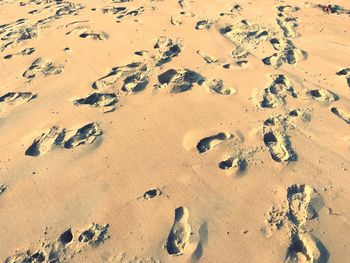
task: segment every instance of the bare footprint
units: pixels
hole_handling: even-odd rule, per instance
[[[234,156],[231,156],[225,160],[220,162],[219,164],[219,168],[223,170],[236,170],[242,172],[246,169],[247,165],[247,161],[245,159],[241,154],[238,154]]]
[[[30,55],[36,51],[36,49],[32,47],[30,48],[26,48],[21,51],[21,52],[10,54],[4,56],[4,59],[10,59],[14,56],[26,56]]]
[[[256,49],[260,44],[266,41],[270,38],[270,33],[267,29],[262,26],[257,24],[253,24],[249,21],[244,19],[234,24],[225,27],[220,29],[220,32],[232,42],[236,45],[236,48],[248,51]]]
[[[350,88],[350,67],[346,67],[348,68],[344,68],[340,70],[336,73],[339,76],[341,76],[345,77],[348,85]]]
[[[0,106],[1,104],[14,105],[19,105],[28,102],[33,99],[37,97],[36,96],[34,93],[28,92],[10,92],[0,97]]]
[[[203,79],[199,74],[193,71],[186,69],[170,69],[165,72],[159,75],[158,78],[160,85],[156,87],[159,88],[166,89],[164,88],[170,89],[170,92],[174,93],[178,93],[190,90],[193,86],[193,84],[197,83],[197,85],[199,81]]]
[[[87,96],[87,97],[74,100],[73,103],[76,105],[89,105],[89,106],[102,108],[104,112],[108,112],[114,110],[115,108],[116,103],[118,102],[118,98],[116,94],[114,93],[93,93]]]
[[[277,51],[276,53],[272,54],[272,55],[262,59],[263,63],[274,67],[277,68],[281,67],[285,63],[293,65],[307,58],[307,53],[304,51],[296,47],[291,40],[287,39],[283,39],[273,38],[269,41]]]
[[[107,233],[109,226],[108,224],[104,225],[101,225],[93,223],[89,226],[89,228],[85,230],[79,235],[78,240],[79,242],[83,243],[87,243],[92,246],[97,246],[108,238],[108,234]]]
[[[317,210],[324,205],[323,204],[319,196],[315,190],[311,187],[307,185],[302,184],[302,185],[295,184],[287,188],[287,198],[289,209],[289,217],[290,221],[298,227],[298,228],[302,226],[309,220],[317,217]]]
[[[189,223],[188,224],[189,217],[189,213],[187,208],[185,207],[180,207],[175,209],[175,218],[174,223],[171,229],[165,246],[169,255],[176,256],[181,255],[184,253],[185,249],[189,242],[189,240],[191,233],[191,227]]]
[[[204,19],[199,21],[196,23],[195,29],[198,30],[209,29],[213,23],[213,21],[208,19]]]
[[[92,84],[92,88],[100,90],[107,90],[111,91],[117,88],[117,86],[122,86],[121,91],[126,92],[138,92],[142,90],[147,86],[148,82],[148,69],[146,64],[140,62],[131,63],[126,65],[113,68],[108,74],[102,77],[97,80]]]
[[[280,131],[276,130],[277,131],[270,131],[265,133],[263,138],[265,145],[269,148],[272,159],[276,161],[277,162],[284,162],[295,161],[297,157],[295,153],[291,147],[291,144],[288,137],[287,136],[282,134]]]
[[[336,107],[332,107],[331,110],[332,112],[348,124],[350,124],[350,112],[344,110]]]
[[[56,146],[61,144],[64,135],[62,131],[59,127],[54,126],[49,130],[43,133],[39,138],[35,139],[32,145],[26,150],[25,155],[34,156],[39,156],[44,154],[48,152]]]
[[[162,190],[161,190],[158,188],[153,188],[151,189],[150,189],[143,194],[143,198],[144,200],[148,200],[154,198],[163,194]]]
[[[330,91],[326,89],[314,89],[316,90],[311,90],[309,91],[309,95],[314,99],[320,102],[333,102],[339,100],[339,98],[337,95]]]
[[[287,250],[286,256],[285,263],[294,263],[298,262],[313,263],[323,263],[327,262],[328,254],[323,246],[320,241],[311,235],[307,233],[297,233],[292,236],[290,245]]]
[[[233,135],[227,132],[219,132],[221,133],[204,138],[199,141],[197,145],[197,149],[199,153],[203,153],[207,151],[212,149],[218,145],[234,137],[233,136]]]
[[[279,25],[282,30],[285,37],[289,38],[293,38],[297,36],[296,29],[298,26],[297,19],[287,14],[286,15],[286,11],[297,11],[297,9],[292,7],[288,5],[284,6],[278,6],[277,9],[278,12],[276,20],[277,20],[277,24]]]
[[[45,58],[39,58],[35,60],[34,61],[28,69],[23,73],[23,77],[30,79],[34,78],[38,75],[45,75],[43,76],[52,75],[56,75],[62,73],[63,69],[63,65],[55,65],[49,60]]]
[[[109,39],[109,35],[105,32],[101,32],[87,31],[88,32],[81,33],[79,36],[80,38],[96,40],[105,40]]]
[[[90,144],[94,142],[97,136],[100,136],[102,133],[97,123],[90,123],[78,129],[66,131],[63,144],[63,147],[67,149],[74,148],[82,144]]]
[[[287,249],[285,259],[285,263],[294,263],[299,262],[316,263],[314,262],[325,263],[328,261],[329,253],[319,240],[315,237],[309,234],[310,231],[305,226],[308,220],[315,219],[318,215],[318,210],[323,207],[323,201],[318,193],[310,186],[303,184],[294,184],[287,188],[287,208],[283,205],[279,208],[273,206],[267,221],[269,225],[275,229],[279,229],[286,226],[290,240],[290,244]]]
[[[266,89],[265,87],[262,97],[263,97],[261,101],[260,102],[260,106],[264,108],[273,108],[284,105],[285,104],[285,100],[288,94],[297,99],[298,95],[298,94],[296,90],[289,79],[286,76],[277,74],[278,75],[271,75],[272,80],[270,84]]]
[[[107,239],[109,238],[108,233],[109,224],[101,225],[93,223],[87,229],[73,232],[71,228],[66,230],[55,240],[49,241],[48,243],[44,242],[38,242],[37,248],[29,249],[23,252],[17,252],[5,260],[6,263],[28,263],[51,262],[65,262],[67,258],[72,259],[76,254],[80,253],[85,249],[89,247],[95,247],[103,243]]]
[[[277,117],[267,119],[264,123],[263,131],[264,137],[263,135],[263,140],[265,144],[268,148],[270,152],[272,159],[277,162],[288,162],[297,160],[297,155],[292,148],[291,143],[288,136],[285,131],[287,128],[287,124],[284,119],[282,121]]]
[[[74,148],[82,144],[91,144],[95,140],[97,136],[101,135],[102,133],[97,124],[98,123],[90,123],[78,129],[68,130],[64,128],[60,128],[55,126],[41,135],[41,136],[34,140],[33,144],[26,150],[25,155],[32,156],[39,156],[43,155],[51,150],[56,147],[68,149]]]
[[[165,36],[160,36],[157,40],[154,46],[154,48],[156,52],[152,57],[154,59],[155,63],[156,66],[160,66],[170,61],[174,57],[178,56],[178,55],[181,51],[181,46],[180,44]]]
[[[236,93],[236,91],[234,88],[230,87],[225,87],[222,80],[212,79],[208,79],[203,82],[204,87],[208,90],[215,93],[222,95],[232,95]]]
[[[115,15],[117,22],[121,22],[120,21],[129,17],[133,17],[141,15],[145,10],[145,7],[141,6],[141,7],[130,8],[122,6],[114,7],[116,6],[112,6],[110,7],[106,7],[102,8],[102,13],[105,14],[111,14]]]

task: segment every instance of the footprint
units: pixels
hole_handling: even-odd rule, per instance
[[[327,262],[327,253],[321,242],[309,234],[307,233],[297,233],[292,236],[290,245],[287,250],[286,258],[285,263],[294,263],[298,262],[313,263],[320,262],[318,263],[323,263]]]
[[[101,32],[99,33],[91,31],[89,32],[85,32],[80,34],[79,37],[88,39],[97,40],[104,40],[109,39],[109,35],[105,32]]]
[[[116,15],[117,22],[119,22],[124,19],[129,17],[133,17],[137,16],[141,14],[145,11],[145,8],[141,6],[141,7],[134,8],[120,7],[116,7],[112,6],[114,7],[103,7],[102,9],[102,13],[105,14],[111,14]]]
[[[292,97],[297,98],[298,94],[291,82],[288,78],[283,75],[277,75],[279,74],[275,75],[270,76],[272,80],[271,84],[266,88],[264,90],[263,94],[263,98],[260,103],[261,107],[266,108],[273,108],[284,105],[286,103],[285,99],[289,93]]]
[[[146,200],[148,200],[156,197],[162,195],[163,192],[158,188],[153,188],[147,191],[143,194],[143,198]]]
[[[54,126],[49,130],[42,134],[39,138],[35,139],[32,145],[26,150],[25,155],[32,156],[38,156],[43,155],[48,152],[56,146],[61,144],[64,136],[63,130],[58,127]]]
[[[88,229],[83,231],[79,236],[78,241],[82,243],[87,243],[92,246],[96,246],[104,242],[109,237],[107,232],[108,232],[109,225],[108,224],[104,225],[101,225],[93,223]]]
[[[234,137],[233,136],[233,135],[227,132],[220,132],[220,133],[201,139],[196,146],[199,153],[203,153],[207,151],[212,149],[218,145]]]
[[[335,94],[326,89],[317,89],[309,91],[309,95],[310,94],[312,98],[320,102],[333,102],[339,100],[339,97]]]
[[[45,258],[46,260],[45,254],[41,251],[40,250],[33,252],[29,250],[25,251],[27,252],[19,253],[10,257],[5,260],[5,263],[33,263],[31,262],[36,263],[45,262]]]
[[[288,137],[277,130],[273,131],[271,130],[269,131],[264,133],[264,135],[263,139],[265,144],[269,149],[272,159],[276,161],[277,162],[284,162],[295,161],[297,160],[297,156],[293,149],[292,150],[291,144]]]
[[[73,235],[70,227],[69,229],[65,231],[60,235],[59,240],[63,245],[66,245],[72,242],[73,238]]]
[[[287,198],[289,209],[289,220],[295,225],[298,227],[298,228],[306,224],[305,223],[309,220],[317,217],[317,212],[316,210],[323,206],[318,194],[313,188],[307,185],[302,184],[302,185],[295,184],[287,188]]]
[[[2,104],[15,105],[19,105],[28,102],[33,99],[37,97],[36,96],[34,93],[26,92],[10,92],[0,97],[0,105]]]
[[[344,76],[346,78],[348,86],[350,87],[350,67],[346,68],[344,68],[336,73],[339,76]]]
[[[231,53],[232,57],[237,60],[239,60],[247,58],[250,54],[250,53],[241,46],[237,46]]]
[[[67,2],[63,3],[63,6],[59,6],[55,13],[55,17],[56,19],[62,17],[60,16],[73,15],[77,15],[79,11],[79,10],[84,8],[84,5],[80,4],[75,4],[70,2]]]
[[[7,188],[8,187],[4,184],[0,184],[0,195],[4,193]]]
[[[145,69],[135,72],[134,72],[125,78],[124,81],[123,85],[121,90],[128,93],[128,92],[132,92],[135,93],[144,90],[147,85],[149,81],[148,82],[147,66]]]
[[[15,46],[22,42],[31,40],[37,37],[41,31],[46,29],[50,27],[55,20],[59,19],[63,16],[68,15],[74,15],[78,14],[78,11],[84,7],[79,4],[74,4],[69,2],[56,1],[51,5],[54,7],[50,10],[54,14],[37,20],[31,19],[19,19],[13,22],[6,24],[0,25],[0,41],[2,42],[0,48],[0,52],[4,51],[7,47],[11,46]],[[33,10],[34,14],[37,10]]]
[[[336,107],[332,107],[331,110],[331,111],[344,121],[348,124],[350,124],[350,112],[348,112],[344,110],[340,109]]]
[[[219,164],[219,168],[223,170],[236,170],[242,172],[244,172],[247,166],[247,162],[243,156],[239,154],[238,155],[230,157],[225,160],[220,162]]]
[[[45,76],[50,75],[56,75],[62,73],[63,69],[63,65],[55,65],[49,60],[45,58],[37,58],[31,65],[23,74],[23,77],[30,79],[36,77],[36,76],[41,74]]]
[[[270,56],[263,58],[262,60],[265,65],[269,65],[274,67],[277,68],[281,67],[285,63],[293,65],[307,58],[307,54],[306,52],[301,50],[295,46],[294,45],[292,41],[287,39],[278,39],[274,38],[270,40],[270,41],[273,46],[278,52],[273,54]]]
[[[212,20],[205,19],[198,21],[196,24],[195,29],[198,30],[209,29],[213,23],[213,21]]]
[[[169,88],[171,93],[178,93],[190,90],[193,86],[193,84],[197,83],[197,85],[199,81],[203,79],[199,74],[193,71],[186,69],[170,69],[165,72],[159,75],[158,78],[160,85],[155,87],[162,88]]]
[[[14,56],[20,56],[18,55],[25,56],[30,55],[36,51],[36,49],[32,47],[33,48],[27,48],[23,50],[22,51],[17,53],[11,54],[4,56],[4,59],[10,59]]]
[[[286,132],[291,124],[288,122],[288,118],[292,116],[286,118],[282,118],[278,116],[276,117],[269,118],[264,122],[263,131],[263,140],[265,144],[268,148],[270,152],[272,159],[277,162],[282,162],[297,161],[297,155],[292,148],[290,142],[289,137]]]
[[[1,52],[5,50],[7,47],[15,45],[27,40],[32,39],[38,36],[38,25],[27,19],[19,19],[15,21],[7,24],[4,24],[0,25],[0,41],[3,42],[3,43],[0,49]]]
[[[178,43],[176,43],[171,39],[165,36],[160,36],[162,37],[159,37],[154,46],[156,53],[152,56],[156,66],[160,66],[170,61],[174,57],[178,56],[178,55],[181,51],[181,45]]]
[[[65,262],[69,257],[70,261],[76,254],[80,254],[83,250],[89,247],[94,247],[99,245],[109,238],[108,233],[109,224],[101,225],[92,223],[88,229],[81,231],[77,231],[77,233],[73,234],[71,227],[65,231],[55,240],[48,243],[44,242],[37,242],[39,248],[32,249],[28,249],[24,252],[18,252],[13,255],[9,257],[4,261],[7,263],[34,263],[45,262]],[[87,243],[90,246],[86,246]]]
[[[92,85],[93,89],[103,90],[107,89],[112,90],[119,86],[123,87],[120,89],[125,92],[137,92],[143,90],[147,86],[148,82],[148,70],[147,65],[139,62],[129,64],[113,68],[108,74],[95,81]]]
[[[296,18],[292,17],[285,17],[277,19],[278,26],[279,25],[283,31],[285,37],[292,38],[297,37],[296,28],[298,25],[296,22]]]
[[[343,14],[350,14],[350,10],[343,7],[339,5],[334,5],[328,4],[330,5],[324,5],[318,4],[314,6],[320,9],[324,12],[328,14],[338,14],[336,15]]]
[[[266,41],[271,37],[269,31],[260,25],[256,24],[252,24],[247,20],[241,20],[239,23],[233,24],[220,29],[220,33],[222,34],[235,44],[237,48],[244,50],[253,50],[257,48],[260,44]]]
[[[215,93],[223,95],[232,95],[236,93],[236,91],[234,88],[228,87],[224,87],[223,82],[222,80],[212,79],[210,80],[208,80],[204,81],[204,87],[208,90]]]
[[[60,128],[55,126],[41,135],[39,138],[35,139],[32,145],[26,150],[25,155],[32,156],[40,156],[45,154],[51,150],[55,147],[58,147],[68,149],[74,148],[82,144],[91,143],[95,140],[97,136],[101,135],[102,133],[97,124],[98,123],[90,123],[80,128],[72,130],[67,130],[64,128]]]
[[[203,58],[208,64],[214,63],[218,61],[218,59],[211,55],[201,50],[197,50],[197,54]]]
[[[191,227],[188,221],[189,219],[189,213],[187,208],[185,207],[180,207],[175,209],[175,220],[170,232],[165,246],[169,255],[174,256],[182,255],[184,253],[185,249],[189,242],[189,240],[191,233]]]
[[[115,105],[118,101],[118,96],[114,93],[93,93],[87,96],[87,97],[74,100],[73,103],[76,105],[88,105],[94,107],[102,107],[104,111],[105,112],[114,110],[115,106]]]
[[[279,25],[283,32],[284,36],[288,38],[292,38],[297,36],[296,29],[297,26],[298,28],[297,19],[294,17],[290,17],[292,16],[285,15],[284,11],[289,10],[296,11],[296,9],[294,9],[290,6],[278,6],[277,8],[278,12],[277,23]]]
[[[283,204],[280,209],[273,206],[267,221],[270,226],[274,227],[274,229],[279,229],[283,227],[287,227],[287,231],[290,238],[290,244],[287,249],[285,260],[286,263],[304,262],[314,263],[315,262],[324,263],[328,261],[329,253],[319,240],[315,237],[309,234],[310,230],[304,226],[308,220],[318,217],[318,210],[323,207],[323,202],[319,194],[310,186],[302,184],[294,184],[287,188],[287,199],[288,207],[286,210]]]
[[[67,149],[74,148],[82,144],[90,144],[94,142],[97,136],[101,136],[102,132],[97,124],[98,123],[90,123],[80,128],[79,129],[66,131],[63,143],[63,147]]]

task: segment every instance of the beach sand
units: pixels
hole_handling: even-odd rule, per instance
[[[0,148],[0,262],[306,262],[349,262],[350,258],[350,15],[349,1],[256,0],[252,1],[196,0],[163,1],[151,0],[0,0]]]

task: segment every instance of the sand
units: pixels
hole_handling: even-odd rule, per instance
[[[241,1],[207,0],[200,1],[113,0],[0,0],[0,147],[0,262],[289,262],[350,262],[350,63],[350,6],[347,0],[330,1],[270,0]]]

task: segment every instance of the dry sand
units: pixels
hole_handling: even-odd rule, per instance
[[[231,1],[217,0],[163,0],[0,0],[0,92],[0,224],[0,262],[323,262],[350,262],[350,44],[350,6],[347,0],[328,1],[272,0]]]

